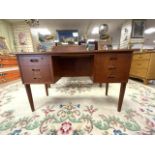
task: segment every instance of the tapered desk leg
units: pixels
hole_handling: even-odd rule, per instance
[[[51,86],[52,85],[48,84],[48,88],[51,88]]]
[[[25,84],[25,86],[27,94],[31,108],[32,112],[35,111],[33,99],[32,95],[31,90],[30,84]]]
[[[127,83],[123,82],[124,83],[121,83],[120,91],[119,98],[117,111],[120,112],[121,110],[122,105],[125,92],[126,86]]]
[[[102,83],[99,83],[99,86],[102,87]]]
[[[107,96],[108,95],[109,83],[106,83],[106,91],[105,95]]]
[[[49,85],[47,84],[45,84],[46,95],[48,96],[49,95],[48,91]]]

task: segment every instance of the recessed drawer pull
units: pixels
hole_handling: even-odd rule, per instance
[[[40,71],[40,69],[32,69],[32,71]]]
[[[33,79],[37,80],[35,79],[41,79],[41,77],[34,77]]]
[[[109,76],[107,77],[109,78],[116,78],[116,76],[111,75]]]
[[[110,60],[117,60],[117,57],[110,57]]]
[[[115,66],[111,66],[107,68],[110,70],[116,69],[116,67]]]
[[[37,59],[30,59],[30,62],[35,63],[35,62],[39,62],[39,60]]]

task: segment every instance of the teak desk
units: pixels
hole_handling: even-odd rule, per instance
[[[109,51],[91,51],[69,52],[66,51],[60,52],[34,53],[25,53],[17,54],[18,62],[22,79],[22,81],[25,86],[28,98],[30,103],[31,109],[33,111],[35,110],[34,105],[30,84],[45,84],[46,92],[48,96],[48,90],[49,84],[54,83],[62,77],[90,76],[93,82],[103,84],[101,83],[106,83],[106,96],[108,93],[108,83],[121,83],[120,91],[117,110],[120,112],[121,110],[123,100],[125,91],[126,85],[128,81],[132,55],[133,50],[111,50]]]

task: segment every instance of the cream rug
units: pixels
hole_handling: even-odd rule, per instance
[[[19,79],[14,83],[4,87],[0,87],[0,134],[21,135],[41,134],[54,135],[60,134],[67,135],[67,134],[78,135],[88,134],[95,135],[104,135],[111,134],[109,135],[144,134],[155,134],[155,89],[144,85],[140,83],[129,80],[127,86],[121,113],[117,112],[117,103],[118,101],[120,84],[109,84],[109,95],[105,97],[105,86],[104,83],[101,89],[98,84],[93,84],[89,78],[85,77],[79,77],[75,78],[61,78],[57,83],[52,85],[49,89],[49,96],[46,97],[44,85],[31,85],[36,111],[32,113],[29,104],[24,86]]]

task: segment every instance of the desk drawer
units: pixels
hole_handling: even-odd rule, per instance
[[[16,58],[2,57],[0,57],[0,68],[7,67],[16,66],[17,64]]]
[[[133,60],[146,60],[150,59],[150,53],[143,53],[139,54],[133,54]]]
[[[2,59],[0,62],[1,64],[12,65],[17,65],[17,61],[14,59],[9,59],[11,60],[7,59]]]
[[[98,55],[100,54],[95,55],[95,59],[94,68],[95,69],[94,74],[94,81],[97,82],[126,82],[128,80],[130,67],[131,61],[131,54],[125,53],[115,53],[117,54],[110,53],[107,53]]]
[[[20,78],[20,75],[18,70],[14,70],[10,71],[0,72],[0,83],[2,83],[10,81],[15,80]]]
[[[22,66],[22,74],[23,82],[26,83],[49,83],[51,82],[51,78],[50,69],[47,65],[46,68],[43,66]]]
[[[131,68],[130,73],[131,76],[146,77],[147,72],[147,68],[139,69],[141,68]]]
[[[48,56],[38,55],[34,55],[30,56],[20,56],[20,63],[23,65],[31,66],[38,65],[36,66],[40,65],[44,65],[49,63],[49,61],[50,61]]]
[[[138,68],[143,69],[144,68],[148,68],[149,62],[149,60],[132,60],[131,68]]]

